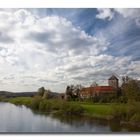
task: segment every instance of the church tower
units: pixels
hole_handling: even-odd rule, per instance
[[[108,79],[108,83],[110,87],[111,86],[116,89],[117,89],[119,85],[118,84],[118,78],[114,75],[113,75]]]

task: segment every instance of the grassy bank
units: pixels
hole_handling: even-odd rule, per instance
[[[7,102],[14,103],[12,104],[19,105],[24,105],[31,108],[32,109],[36,111],[38,111],[46,113],[55,113],[63,115],[82,115],[84,112],[84,108],[80,105],[74,104],[70,104],[72,103],[63,100],[53,99],[48,99],[50,100],[44,99],[40,98],[42,97],[37,96],[35,97],[23,97],[11,98],[7,99]]]
[[[83,107],[84,111],[84,115],[92,117],[105,118],[105,119],[110,118],[112,114],[111,115],[112,109],[112,104],[106,104],[108,103],[104,104],[106,103],[102,104],[104,103],[100,104],[102,103],[96,103],[84,102],[80,102],[76,101],[74,102],[70,102],[71,105],[78,105],[76,106],[81,105],[79,106]]]
[[[107,119],[112,119],[114,118],[126,123],[126,122],[135,124],[139,125],[140,121],[140,107],[139,109],[140,104],[139,102],[124,104],[118,104],[112,103],[106,104],[83,102],[73,101],[75,102],[70,101],[66,101],[57,99],[42,99],[41,97],[37,96],[35,97],[24,97],[10,98],[5,100],[9,102],[18,105],[24,105],[31,108],[31,109],[42,112],[51,113],[56,113],[62,115],[83,115],[90,117],[102,118]]]
[[[33,97],[35,98],[29,97],[16,97],[18,98],[13,98],[9,99],[9,103],[10,102],[17,105],[25,105],[35,110],[38,110],[44,112],[56,112],[64,114],[69,114],[73,115],[78,114],[76,115],[81,114],[88,115],[88,116],[104,118],[110,116],[112,111],[112,104],[103,104],[83,102],[74,101],[68,101],[56,99],[42,99],[39,97]]]

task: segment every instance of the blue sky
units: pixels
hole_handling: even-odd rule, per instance
[[[0,9],[0,86],[0,90],[19,91],[36,91],[39,87],[43,86],[47,89],[59,92],[64,92],[67,85],[70,84],[81,84],[86,87],[95,81],[101,85],[108,85],[107,80],[112,74],[116,74],[119,77],[127,75],[133,78],[140,79],[140,9],[103,9],[87,8],[69,9],[65,8],[39,9],[35,8],[33,9]]]

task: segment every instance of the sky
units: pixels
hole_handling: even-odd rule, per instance
[[[66,9],[68,8],[48,9],[43,8],[41,9],[33,8],[31,9],[0,9],[0,90],[13,91],[13,92],[28,91],[37,91],[38,88],[43,86],[47,89],[57,92],[64,92],[67,85],[74,84],[80,84],[84,86],[88,86],[95,82],[101,85],[108,85],[107,80],[114,73],[120,80],[122,76],[128,75],[130,78],[140,79],[140,9],[100,9],[90,8]]]

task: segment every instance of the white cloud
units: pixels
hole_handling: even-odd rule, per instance
[[[140,25],[140,9],[134,8],[126,8],[120,9],[122,8],[116,8],[115,11],[122,15],[124,18],[129,18],[130,20],[134,20],[137,26],[139,27]]]
[[[2,36],[6,42],[0,42],[0,63],[1,65],[0,72],[1,77],[8,77],[1,80],[6,84],[3,84],[3,89],[7,83],[9,89],[16,90],[16,91],[25,89],[26,90],[34,90],[43,84],[48,87],[53,87],[54,90],[60,90],[66,88],[62,86],[67,83],[67,81],[71,81],[70,77],[67,75],[66,70],[62,71],[59,71],[59,67],[66,67],[70,63],[78,63],[81,59],[76,59],[80,56],[82,60],[86,56],[93,55],[97,55],[101,52],[105,50],[108,44],[104,38],[98,38],[91,36],[87,34],[79,28],[74,27],[71,22],[62,17],[54,16],[47,16],[43,18],[38,15],[34,15],[30,13],[30,12],[26,10],[21,9],[16,11],[0,11],[0,17],[1,23],[0,30],[8,29]],[[13,79],[8,80],[9,74],[13,75]],[[8,43],[8,38],[15,40]],[[39,86],[35,88],[33,85]],[[62,83],[63,85],[59,85]]]
[[[44,86],[51,89],[55,91],[64,91],[67,84],[75,83],[79,83],[86,84],[92,82],[96,79],[100,83],[107,79],[111,74],[117,71],[119,75],[120,74],[125,74],[128,69],[132,73],[134,71],[129,67],[131,58],[129,57],[116,57],[102,53],[107,50],[109,43],[104,36],[91,36],[86,33],[79,28],[74,26],[72,23],[64,18],[57,16],[52,16],[40,17],[39,15],[35,15],[26,10],[21,9],[13,11],[0,11],[0,31],[7,30],[2,35],[3,41],[0,42],[0,72],[1,90],[28,91],[37,90],[40,86]],[[110,21],[113,17],[112,12],[107,10],[103,15],[98,17],[106,18]],[[14,41],[7,42],[9,37]],[[137,67],[137,65],[132,63],[133,67]]]
[[[112,9],[106,8],[99,8],[98,11],[99,12],[96,16],[96,18],[103,19],[112,20],[113,16],[114,18],[114,13],[110,10]]]
[[[140,9],[134,8],[117,8],[110,10],[112,9],[106,8],[99,8],[98,11],[99,12],[96,16],[96,18],[103,19],[103,20],[108,19],[109,21],[113,19],[115,16],[114,17],[116,11],[118,13],[121,15],[125,18],[129,19],[130,20],[134,20],[137,26],[139,27],[140,25]]]
[[[134,8],[122,8],[124,9],[120,8],[116,8],[115,11],[116,11],[122,15],[124,15],[122,16],[126,18],[128,17],[135,18],[133,17],[137,18],[135,17],[140,17],[140,9]]]

